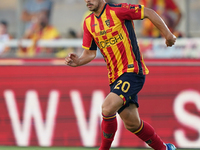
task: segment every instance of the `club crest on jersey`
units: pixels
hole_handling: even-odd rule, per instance
[[[109,28],[110,26],[110,20],[109,19],[105,21],[106,24]]]

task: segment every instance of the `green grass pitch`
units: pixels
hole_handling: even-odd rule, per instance
[[[85,148],[81,147],[20,147],[4,146],[0,146],[0,150],[98,150],[98,148],[87,148],[83,147]],[[153,150],[149,148],[144,149],[140,148],[111,148],[111,150]],[[179,150],[192,150],[190,149],[176,149]]]

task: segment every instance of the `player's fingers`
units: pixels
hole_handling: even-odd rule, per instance
[[[76,57],[76,54],[71,53],[70,52],[69,57],[73,59],[74,58]]]
[[[65,64],[69,65],[70,64],[72,63],[72,59],[68,57],[66,57],[65,60]]]
[[[169,45],[169,41],[168,43],[167,39],[165,43],[168,48]]]
[[[72,62],[73,61],[68,61],[70,62],[65,62],[65,64],[71,66]]]
[[[176,41],[176,36],[174,34],[171,38],[166,40],[166,45],[170,47],[174,45]]]
[[[66,56],[65,61],[67,61],[67,57]]]
[[[173,44],[169,42],[166,43],[167,47],[171,47]]]
[[[69,60],[69,58],[67,56],[65,59],[66,64]]]
[[[171,47],[175,44],[171,43],[168,43],[167,46],[169,47]]]
[[[169,40],[171,41],[166,41],[166,45],[169,47],[173,46],[175,44],[175,40]]]

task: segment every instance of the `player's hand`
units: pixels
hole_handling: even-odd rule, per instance
[[[77,67],[79,63],[79,60],[77,55],[72,53],[68,55],[65,59],[65,64],[72,67]]]
[[[176,41],[176,36],[172,34],[170,36],[166,38],[166,43],[167,47],[170,47],[174,45]]]

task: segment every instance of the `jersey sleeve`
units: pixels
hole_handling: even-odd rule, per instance
[[[120,8],[119,6],[117,10],[117,15],[120,19],[125,20],[139,20],[144,19],[144,6],[142,5],[130,4],[124,3],[119,4]]]
[[[95,42],[93,37],[89,31],[86,25],[86,21],[84,21],[83,28],[84,32],[83,35],[83,39],[82,48],[86,49],[87,50],[97,50],[97,46]]]

